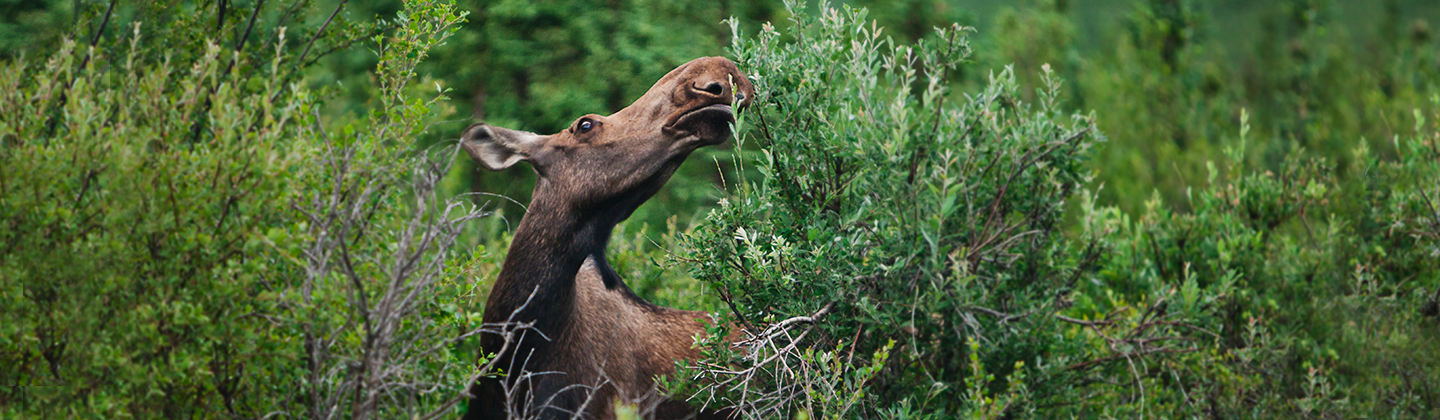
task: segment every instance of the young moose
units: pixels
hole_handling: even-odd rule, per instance
[[[528,331],[499,356],[504,378],[482,378],[473,388],[466,419],[543,418],[611,418],[615,399],[634,400],[653,394],[655,376],[673,374],[675,361],[699,356],[691,346],[695,334],[703,330],[706,313],[657,307],[636,296],[609,265],[603,253],[613,228],[660,189],[688,155],[699,147],[724,143],[734,120],[732,105],[745,106],[754,95],[752,85],[731,61],[716,56],[693,60],[669,72],[633,104],[610,116],[588,115],[575,120],[567,130],[548,136],[480,124],[465,129],[461,145],[487,169],[500,170],[527,160],[538,174],[531,203],[520,223],[500,273],[487,300],[484,323],[533,322],[534,331]],[[684,402],[667,401],[654,408],[655,418],[683,418],[695,414]],[[502,337],[488,334],[481,340],[482,352],[498,352],[505,347]]]

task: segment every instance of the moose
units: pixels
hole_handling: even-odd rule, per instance
[[[612,418],[614,401],[650,401],[655,419],[685,418],[716,413],[698,413],[683,401],[664,401],[655,396],[655,377],[674,373],[675,362],[699,357],[692,340],[706,327],[707,313],[659,307],[638,297],[608,263],[604,252],[614,227],[662,188],[686,157],[700,147],[722,144],[730,135],[736,109],[748,105],[754,96],[753,85],[732,61],[717,56],[692,60],[667,73],[631,105],[609,116],[584,115],[558,134],[542,135],[483,124],[472,125],[463,132],[460,145],[486,169],[501,170],[526,160],[538,175],[530,205],[514,233],[513,240],[483,311],[486,325],[526,323],[532,328],[511,341],[494,333],[481,337],[482,354],[496,354],[503,376],[481,378],[473,385],[465,419],[548,418]]]

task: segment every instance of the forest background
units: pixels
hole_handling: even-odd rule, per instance
[[[312,2],[225,1],[170,4],[19,0],[0,3],[0,56],[5,63],[0,267],[0,414],[20,416],[313,417],[448,415],[473,360],[479,313],[535,176],[526,166],[495,174],[441,153],[473,121],[545,133],[560,131],[578,115],[616,112],[673,67],[699,56],[730,55],[755,77],[767,50],[741,41],[774,30],[787,42],[824,41],[828,23],[863,32],[868,18],[898,45],[945,40],[932,28],[973,27],[962,61],[938,79],[955,102],[997,88],[1001,104],[1059,104],[1013,123],[1085,131],[1084,144],[1050,165],[1068,171],[1061,190],[1026,189],[1056,212],[1008,215],[1031,225],[1050,224],[1032,245],[1054,261],[999,264],[976,256],[976,286],[941,286],[934,307],[888,300],[884,285],[870,295],[824,295],[819,289],[869,290],[866,281],[960,270],[960,247],[934,246],[935,267],[811,279],[809,289],[773,289],[774,280],[708,268],[699,262],[739,255],[736,267],[764,267],[770,259],[714,240],[750,241],[743,228],[780,222],[776,215],[727,210],[724,204],[816,199],[786,194],[776,138],[742,123],[740,141],[695,153],[666,187],[617,230],[610,257],[633,290],[654,303],[767,322],[814,313],[827,301],[876,299],[878,309],[838,306],[808,343],[818,353],[778,355],[815,365],[816,378],[746,377],[775,388],[795,380],[799,396],[821,391],[855,398],[752,408],[756,416],[822,415],[891,418],[969,416],[1416,418],[1440,413],[1440,130],[1440,5],[1430,1],[1226,0],[896,1],[843,3],[869,10],[862,19],[829,21],[815,3],[791,8],[777,2],[608,1]],[[791,214],[793,245],[847,234],[834,220]],[[401,342],[419,343],[402,352],[372,340],[393,290]],[[366,372],[376,354],[402,359],[399,372]],[[325,214],[366,214],[362,221],[329,230]],[[1035,272],[1014,280],[984,274],[1018,267]],[[772,97],[804,89],[774,78]],[[745,404],[746,397],[708,390],[716,401]],[[954,211],[941,193],[933,209],[943,220]],[[896,234],[921,249],[926,230]],[[480,207],[452,214],[446,198]],[[341,261],[346,253],[374,256],[369,264]],[[1024,157],[1024,136],[1005,146]],[[764,252],[788,256],[783,239]],[[825,366],[847,352],[847,368]],[[988,292],[958,299],[955,289]],[[773,57],[805,61],[804,52]]]

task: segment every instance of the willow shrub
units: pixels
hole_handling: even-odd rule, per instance
[[[747,418],[858,418],[1251,417],[1415,416],[1435,410],[1437,374],[1435,335],[1440,194],[1435,135],[1418,123],[1412,140],[1394,139],[1400,157],[1382,160],[1360,145],[1347,169],[1313,158],[1292,144],[1286,164],[1271,169],[1248,163],[1246,131],[1228,143],[1225,161],[1210,162],[1207,183],[1190,191],[1187,212],[1174,211],[1158,197],[1133,216],[1094,200],[1085,163],[1098,139],[1093,117],[1063,112],[1057,79],[1043,66],[1035,103],[1027,103],[1010,68],[994,73],[979,92],[948,93],[947,77],[969,55],[966,27],[941,28],[915,45],[898,45],[865,19],[865,10],[821,8],[818,16],[791,2],[792,23],[783,34],[767,24],[756,37],[735,36],[734,54],[756,86],[756,103],[739,120],[737,165],[760,175],[731,180],[733,193],[685,238],[681,258],[730,308],[703,343],[708,360],[686,367],[689,378],[669,385],[701,405],[732,406]],[[739,347],[723,343],[738,327],[746,332]],[[1332,174],[1339,169],[1368,175],[1341,182]]]
[[[1012,69],[994,72],[984,90],[962,95],[947,91],[949,74],[969,56],[968,27],[940,28],[916,45],[899,45],[866,20],[865,10],[830,8],[822,2],[818,17],[794,2],[786,4],[794,16],[785,35],[767,24],[755,38],[735,37],[734,54],[757,88],[755,107],[741,118],[740,148],[758,146],[758,154],[738,159],[741,166],[753,165],[760,177],[735,180],[734,192],[686,240],[684,259],[694,263],[694,276],[710,285],[733,311],[718,327],[739,326],[762,337],[737,350],[710,341],[708,356],[722,362],[696,372],[704,381],[697,402],[740,406],[741,412],[753,417],[838,416],[849,414],[996,413],[1036,406],[1032,401],[1062,398],[1075,383],[1065,367],[1081,362],[1077,344],[1063,338],[1069,326],[1052,316],[1069,304],[1069,295],[1099,253],[1091,238],[1066,239],[1061,230],[1066,200],[1089,179],[1084,163],[1098,136],[1092,118],[1060,109],[1058,79],[1047,72],[1034,104],[1023,101]]]
[[[1324,160],[1306,159],[1304,150],[1293,150],[1284,164],[1271,170],[1258,167],[1243,157],[1250,143],[1246,118],[1242,117],[1240,137],[1225,148],[1226,160],[1212,163],[1206,186],[1188,191],[1189,211],[1174,211],[1156,195],[1136,217],[1087,202],[1082,211],[1087,228],[1114,232],[1099,272],[1076,292],[1071,314],[1095,320],[1074,338],[1112,344],[1136,331],[1135,324],[1119,321],[1138,313],[1163,322],[1155,327],[1184,326],[1172,339],[1195,343],[1190,352],[1165,354],[1162,359],[1111,370],[1095,369],[1096,378],[1119,378],[1131,386],[1103,385],[1070,411],[1117,416],[1292,418],[1422,418],[1440,407],[1440,360],[1434,351],[1440,344],[1436,328],[1440,309],[1440,169],[1440,135],[1417,110],[1414,135],[1392,138],[1399,155],[1389,159],[1372,154],[1363,142],[1353,149],[1349,168],[1340,168]],[[1337,182],[1335,172],[1343,169],[1360,176]]]
[[[433,192],[456,148],[417,154],[413,149],[444,92],[413,74],[428,50],[445,41],[463,17],[451,4],[416,0],[395,18],[374,24],[350,24],[306,3],[231,8],[212,21],[209,8],[177,16],[164,4],[123,11],[87,10],[99,25],[87,45],[70,40],[39,63],[21,58],[6,62],[0,80],[0,366],[0,418],[114,418],[411,417],[450,412],[473,369],[473,350],[457,345],[478,326],[478,313],[455,304],[470,288],[456,274],[484,261],[451,259],[447,249],[466,220],[483,215],[467,204],[445,204]],[[343,125],[320,113],[322,102],[299,82],[310,60],[353,42],[371,43],[379,59],[373,88],[378,98],[372,112]]]
[[[287,172],[302,163],[305,153],[293,147],[291,125],[304,99],[289,93],[279,81],[281,50],[250,56],[227,73],[233,55],[213,41],[162,59],[140,23],[134,25],[123,48],[93,48],[68,41],[44,63],[9,62],[4,70],[0,162],[0,239],[0,284],[5,285],[1,353],[6,411],[54,416],[109,413],[178,417],[204,410],[224,410],[246,386],[246,377],[288,374],[293,366],[254,358],[285,351],[283,341],[266,339],[278,332],[258,314],[276,312],[278,301],[265,292],[265,259],[251,257],[268,251],[253,235],[267,227],[283,226],[287,211]],[[256,66],[254,83],[246,83],[234,70]]]

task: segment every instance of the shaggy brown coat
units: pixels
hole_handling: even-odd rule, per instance
[[[609,265],[603,253],[615,224],[625,219],[666,183],[685,158],[697,148],[725,142],[734,121],[732,105],[743,106],[754,96],[752,85],[731,61],[716,56],[692,60],[668,73],[631,105],[610,116],[588,115],[576,120],[568,130],[548,136],[479,124],[466,129],[461,144],[482,165],[496,171],[527,160],[539,175],[530,204],[515,233],[514,239],[485,307],[484,323],[534,322],[534,328],[502,355],[498,366],[508,374],[501,378],[482,378],[474,387],[465,419],[503,419],[508,415],[527,418],[571,418],[573,413],[583,413],[582,418],[612,418],[615,399],[652,405],[656,419],[683,418],[696,414],[684,401],[663,401],[654,396],[654,377],[673,374],[675,361],[699,356],[692,342],[709,320],[707,313],[656,307],[635,295]],[[481,341],[483,353],[498,352],[505,344],[499,335],[485,335]],[[525,376],[522,371],[545,374]]]

